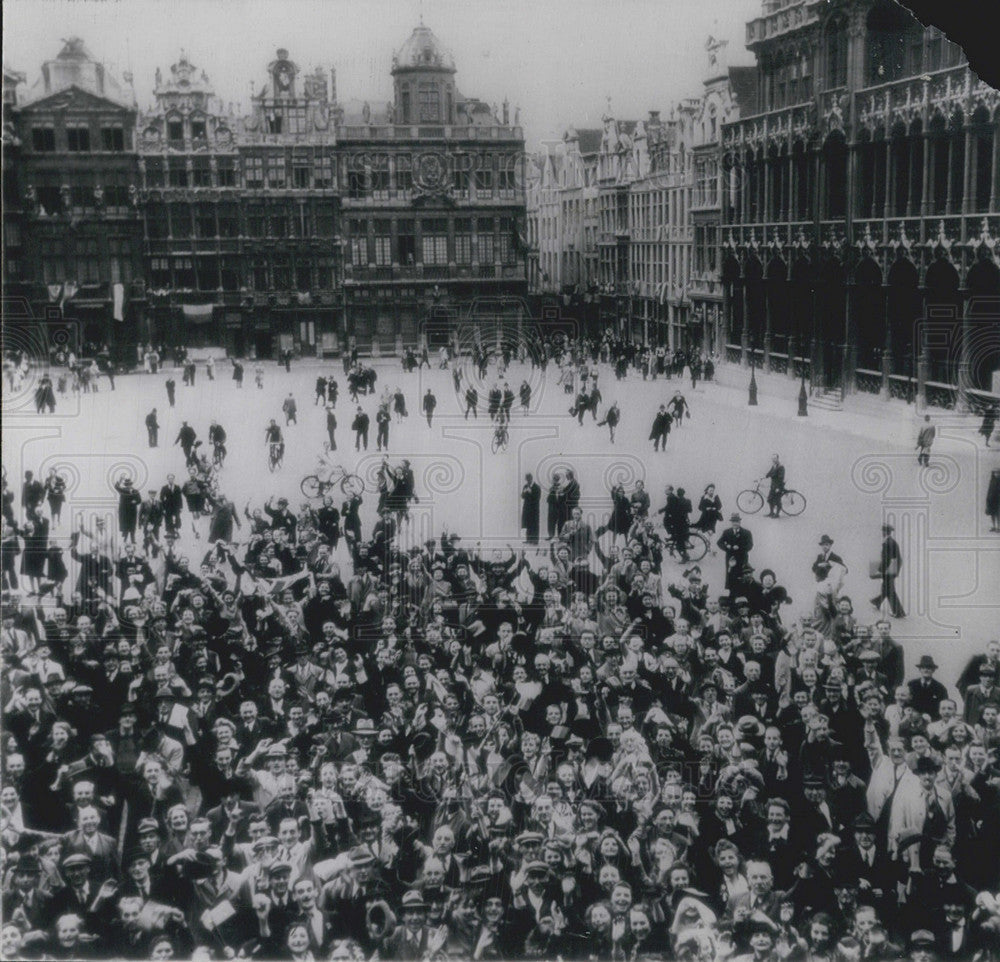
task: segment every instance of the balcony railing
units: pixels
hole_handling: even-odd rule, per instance
[[[337,134],[340,140],[365,140],[402,141],[424,139],[449,140],[504,141],[523,141],[523,129],[518,126],[434,125],[370,125],[347,125],[337,128]]]

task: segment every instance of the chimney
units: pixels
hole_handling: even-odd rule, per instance
[[[49,66],[46,62],[42,67],[42,74],[44,83],[44,87],[47,93],[51,90],[51,83]]]
[[[98,92],[102,94],[104,93],[104,69],[103,64],[97,63],[95,65],[97,84]]]
[[[330,86],[329,95],[331,103],[337,103],[337,92],[336,71],[335,67],[331,66],[330,71]]]

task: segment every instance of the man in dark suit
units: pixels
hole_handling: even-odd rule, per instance
[[[916,711],[929,716],[934,721],[938,720],[941,700],[948,698],[947,688],[940,682],[932,677],[938,667],[931,656],[924,654],[916,665],[921,677],[911,680],[907,684],[911,697],[911,704]]]
[[[785,894],[774,889],[774,880],[770,864],[766,861],[750,860],[746,866],[746,873],[750,891],[733,896],[727,902],[726,915],[737,923],[746,921],[755,912],[760,911],[774,922],[778,922],[780,906]]]
[[[739,580],[742,576],[744,567],[748,564],[749,554],[753,547],[753,539],[751,533],[742,527],[740,514],[734,513],[730,519],[730,527],[724,531],[716,544],[725,552],[727,565],[726,582],[726,588],[735,596]]]
[[[51,916],[51,896],[42,891],[39,886],[42,870],[40,861],[35,855],[21,854],[11,873],[9,887],[3,894],[2,901],[3,918],[9,922],[18,922],[22,917],[29,930],[42,930],[48,926]]]
[[[259,809],[252,802],[241,801],[242,782],[234,777],[223,784],[221,790],[221,801],[219,805],[208,810],[205,816],[209,822],[211,838],[217,845],[232,824],[236,842],[245,842],[249,840],[248,827],[251,816],[259,814]]]
[[[938,957],[943,960],[975,958],[977,952],[984,947],[984,941],[978,925],[974,924],[970,918],[970,906],[964,885],[946,886],[942,894],[942,909],[941,916],[934,928],[937,943]]]
[[[181,523],[181,511],[183,500],[182,489],[176,482],[174,474],[168,474],[166,483],[160,489],[159,498],[167,531],[175,533],[179,531]]]
[[[895,589],[895,579],[900,574],[902,560],[899,545],[892,536],[894,529],[892,525],[886,524],[882,526],[883,540],[878,575],[881,581],[881,590],[878,596],[871,602],[876,609],[880,609],[884,601],[888,601],[892,616],[898,618],[905,618],[905,612]]]
[[[897,882],[902,881],[900,864],[889,859],[888,855],[876,845],[877,826],[875,821],[866,810],[858,815],[852,822],[853,835],[838,852],[839,869],[843,875],[857,880],[860,895],[872,903],[881,919],[892,918],[897,905]]]

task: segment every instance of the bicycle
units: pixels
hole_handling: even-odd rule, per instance
[[[268,466],[271,473],[273,473],[281,467],[283,462],[283,453],[284,445],[280,442],[270,442],[269,446],[268,461]]]
[[[762,509],[767,502],[767,498],[760,489],[764,479],[759,479],[755,483],[753,488],[744,490],[737,495],[736,504],[740,511],[745,514],[754,514]],[[786,489],[781,493],[780,510],[789,516],[794,517],[800,515],[806,508],[806,498],[796,490]]]
[[[506,423],[502,422],[495,429],[492,441],[492,450],[494,454],[498,453],[507,449],[509,441],[509,435]]]
[[[665,551],[669,553],[673,560],[683,563],[700,561],[709,551],[710,547],[707,538],[701,533],[697,531],[689,531],[687,540],[682,551],[673,538],[667,538],[663,543]]]
[[[359,475],[348,472],[342,465],[331,465],[329,469],[329,474],[327,478],[323,479],[316,474],[312,474],[303,478],[300,484],[301,491],[307,497],[313,499],[322,497],[331,489],[339,486],[343,494],[349,497],[359,497],[365,492],[365,485],[363,480]],[[329,452],[329,445],[325,449]]]

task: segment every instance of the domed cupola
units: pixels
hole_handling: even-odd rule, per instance
[[[441,43],[431,30],[421,23],[393,57],[392,75],[394,79],[395,113],[398,124],[451,124],[455,122],[455,64],[453,56]]]

